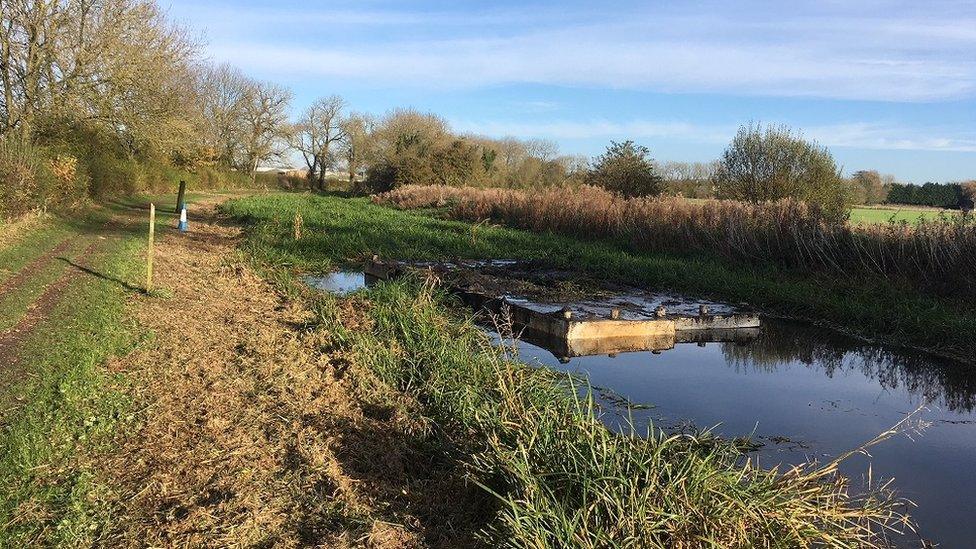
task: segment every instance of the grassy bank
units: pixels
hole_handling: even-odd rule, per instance
[[[10,547],[42,542],[55,546],[89,545],[110,517],[102,501],[111,487],[99,483],[89,457],[110,449],[120,428],[133,419],[125,388],[128,380],[105,366],[108,359],[126,353],[136,342],[139,334],[124,309],[145,266],[141,258],[145,240],[141,213],[131,223],[116,216],[120,210],[97,209],[71,217],[48,216],[20,234],[0,251],[0,261],[10,269],[0,277],[0,284],[22,274],[25,282],[9,287],[0,302],[0,316],[6,326],[32,316],[25,338],[10,343],[15,361],[4,368],[5,381],[0,391],[3,412],[0,416],[0,547]]]
[[[318,322],[344,354],[375,372],[386,384],[415,396],[430,421],[424,445],[427,460],[452,459],[462,461],[472,481],[494,496],[494,514],[486,519],[481,536],[492,545],[513,547],[702,546],[873,546],[879,528],[894,519],[886,494],[855,497],[833,467],[776,473],[744,464],[734,446],[691,436],[669,437],[657,432],[614,435],[599,422],[590,399],[578,399],[570,378],[505,359],[476,327],[449,307],[448,298],[420,280],[386,284],[367,291],[349,308],[340,299],[297,289],[293,276],[295,269],[324,269],[377,252],[396,257],[510,257],[514,255],[554,259],[553,249],[569,264],[601,260],[594,245],[495,227],[478,227],[375,206],[364,200],[304,195],[276,195],[232,201],[224,208],[246,223],[246,250],[266,274],[317,308]],[[295,242],[291,224],[296,211],[303,216],[306,236]]]
[[[976,317],[971,310],[876,280],[856,280],[828,275],[796,274],[767,265],[737,265],[704,256],[635,253],[625,239],[582,240],[549,233],[536,233],[485,224],[475,224],[441,219],[429,212],[396,210],[371,204],[367,200],[296,194],[278,194],[232,202],[227,210],[242,219],[259,221],[248,242],[252,252],[266,262],[308,270],[327,270],[339,264],[360,262],[374,253],[390,258],[512,258],[539,259],[557,267],[578,269],[591,275],[638,285],[748,303],[771,313],[814,319],[864,336],[928,349],[976,363],[976,340],[963,334],[976,334]],[[301,212],[306,228],[301,242],[286,239],[291,233],[294,213]]]

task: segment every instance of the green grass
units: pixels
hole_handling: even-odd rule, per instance
[[[596,253],[590,245],[498,228],[484,228],[472,237],[470,226],[377,207],[362,201],[292,194],[237,200],[225,208],[247,222],[246,250],[267,275],[293,294],[304,296],[318,312],[317,318],[341,353],[351,353],[356,363],[367,366],[386,383],[419,399],[432,426],[426,435],[431,461],[449,456],[463,462],[473,481],[495,497],[495,514],[486,520],[484,536],[491,547],[789,547],[796,546],[871,547],[871,529],[893,517],[887,496],[876,492],[852,498],[834,468],[797,470],[784,474],[743,464],[737,447],[708,436],[668,436],[658,432],[614,434],[599,423],[591,397],[576,398],[579,389],[568,376],[506,360],[469,319],[459,315],[447,297],[413,280],[382,284],[359,294],[369,302],[356,307],[372,320],[346,329],[338,298],[296,289],[295,269],[326,269],[377,251],[395,257],[510,257],[516,254],[554,259],[569,254]],[[296,243],[290,234],[295,209],[301,210],[309,236]]]
[[[863,225],[876,224],[884,224],[890,221],[916,223],[921,219],[932,220],[937,219],[943,216],[950,217],[958,216],[960,212],[952,210],[940,210],[929,208],[914,208],[910,206],[899,207],[895,206],[886,206],[882,207],[852,207],[850,218],[851,223]]]
[[[49,219],[28,237],[18,236],[12,244],[0,250],[0,284],[2,284],[22,267],[35,258],[52,249],[73,233],[72,228],[69,224],[56,219]]]
[[[139,336],[124,307],[133,290],[125,282],[139,282],[145,264],[140,256],[146,243],[142,224],[110,228],[104,227],[110,211],[99,210],[75,217],[46,219],[43,225],[22,236],[14,247],[0,251],[0,255],[19,258],[21,266],[51,247],[51,237],[79,236],[85,244],[98,240],[100,245],[89,259],[91,268],[102,277],[81,273],[64,288],[54,308],[22,343],[18,372],[8,372],[19,380],[0,394],[4,409],[0,420],[0,548],[32,545],[69,546],[91,545],[98,536],[101,526],[112,520],[108,508],[101,504],[110,487],[99,484],[89,457],[112,448],[114,435],[134,417],[126,390],[129,379],[108,371],[103,364],[109,357],[123,355],[131,349]],[[19,307],[3,301],[0,317],[15,317]],[[66,268],[63,261],[54,260],[51,267]],[[46,274],[31,286],[51,278]]]
[[[43,292],[48,285],[53,283],[70,268],[63,258],[71,258],[84,251],[94,241],[90,236],[80,235],[78,239],[69,242],[67,247],[60,253],[56,254],[44,265],[35,270],[17,287],[0,298],[0,333],[13,327],[26,312],[28,308]],[[33,245],[24,246],[28,248],[34,248],[43,254],[48,251],[47,243],[43,243],[39,246]],[[31,237],[30,242],[36,242]]]
[[[394,210],[369,203],[367,199],[280,193],[234,200],[225,206],[228,212],[252,224],[247,245],[253,255],[264,262],[309,271],[324,271],[343,264],[359,264],[374,253],[397,259],[514,258],[541,259],[556,267],[575,268],[594,276],[655,289],[664,289],[736,302],[744,302],[770,313],[817,320],[864,336],[937,350],[942,353],[976,363],[976,340],[959,335],[976,333],[976,314],[906,288],[875,282],[790,273],[768,266],[732,265],[712,258],[633,253],[627,243],[603,240],[583,241],[552,234],[538,234],[519,230],[440,219],[432,212]],[[302,241],[291,239],[294,212],[301,212],[305,227]]]

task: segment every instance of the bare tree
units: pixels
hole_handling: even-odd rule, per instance
[[[310,180],[317,183],[319,190],[325,190],[325,179],[327,170],[334,165],[336,151],[332,148],[346,139],[346,127],[342,115],[346,102],[340,97],[334,95],[318,99],[303,112],[297,123],[293,125],[290,146],[301,153],[308,167]]]
[[[202,117],[201,140],[206,150],[205,155],[227,167],[233,167],[239,165],[240,150],[244,141],[244,115],[250,91],[256,84],[238,69],[229,65],[224,64],[214,67],[204,67],[200,72],[198,86],[199,100]]]
[[[355,184],[357,177],[372,160],[374,151],[372,141],[375,122],[369,114],[353,113],[346,118],[343,123],[345,138],[343,142],[343,147],[350,188]]]
[[[253,184],[259,164],[281,157],[286,147],[287,111],[292,97],[290,91],[280,86],[264,82],[255,82],[248,89],[244,99],[243,118],[244,129],[241,147],[243,166],[251,176]]]
[[[557,157],[559,150],[558,145],[554,142],[550,140],[538,139],[532,139],[524,143],[525,150],[529,156],[534,157],[543,162],[549,162]]]

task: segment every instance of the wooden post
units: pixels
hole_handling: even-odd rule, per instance
[[[155,211],[155,206],[151,202],[150,207],[150,214],[148,236],[147,265],[146,292],[151,293],[153,289],[153,266],[154,244]]]
[[[186,186],[186,182],[182,180],[179,183],[179,188],[178,192],[177,203],[175,211],[176,214],[179,215],[184,206]]]

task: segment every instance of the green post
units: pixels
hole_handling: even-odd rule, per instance
[[[182,180],[179,183],[179,188],[175,212],[178,216],[185,205],[185,200],[186,182]]]

